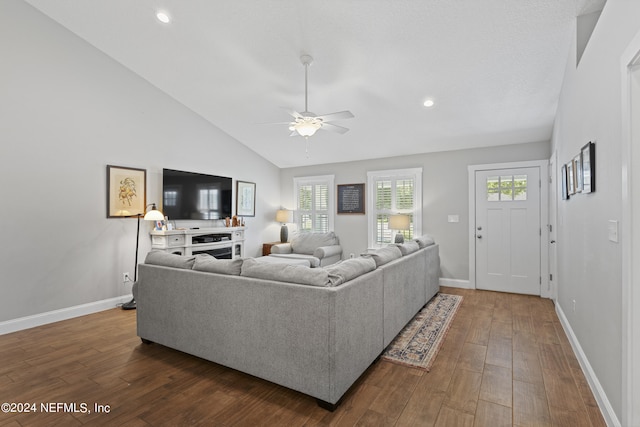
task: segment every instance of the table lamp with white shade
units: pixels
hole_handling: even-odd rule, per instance
[[[288,228],[286,224],[293,222],[293,211],[282,209],[277,211],[276,217],[276,221],[281,223],[283,225],[281,226],[280,239],[281,243],[286,243],[288,240]]]
[[[397,231],[394,242],[397,243],[404,243],[404,236],[400,231],[409,230],[410,228],[410,217],[407,215],[398,214],[396,215],[391,215],[389,218],[389,229]]]

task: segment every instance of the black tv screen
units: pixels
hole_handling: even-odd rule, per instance
[[[163,169],[163,212],[171,220],[214,220],[232,216],[232,178],[168,169]]]

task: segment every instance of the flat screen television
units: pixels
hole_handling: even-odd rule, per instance
[[[163,173],[163,203],[162,208],[165,215],[171,220],[211,220],[222,219],[232,216],[232,178],[168,169],[164,168]]]

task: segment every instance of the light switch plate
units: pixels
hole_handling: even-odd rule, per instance
[[[448,215],[448,222],[451,223],[458,223],[459,221],[459,215]]]
[[[618,242],[618,221],[616,220],[609,220],[608,223],[608,237],[611,242],[619,243]]]

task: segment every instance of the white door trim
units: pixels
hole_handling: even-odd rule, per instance
[[[636,103],[640,101],[631,96],[632,90],[632,75],[640,65],[640,32],[638,32],[621,57],[622,139],[621,149],[622,157],[622,208],[621,235],[630,237],[621,240],[622,246],[622,404],[622,425],[640,425],[640,408],[637,404],[640,394],[640,292],[637,288],[640,273],[632,261],[638,254],[640,246],[640,221],[634,213],[634,206],[638,207],[640,203],[640,174],[632,172],[632,165],[640,156],[638,148],[640,137],[632,126],[632,102]]]
[[[476,256],[475,233],[475,207],[476,201],[475,192],[475,177],[476,171],[530,167],[540,167],[540,181],[545,180],[548,175],[548,160],[538,160],[536,161],[527,161],[478,165],[468,165],[469,220],[468,226],[469,258],[469,283],[471,289],[476,289]],[[549,289],[548,240],[544,232],[540,239],[541,281],[541,297],[551,298],[551,290]],[[545,181],[540,187],[540,219],[542,228],[546,229],[548,225],[548,185]]]
[[[558,182],[557,151],[553,151],[549,161],[549,168],[548,183],[549,187],[548,224],[545,237],[543,229],[543,238],[546,237],[549,247],[548,247],[550,259],[553,259],[553,264],[555,267],[555,271],[552,270],[552,263],[549,262],[549,292],[549,296],[555,303],[558,297],[557,288],[558,267],[557,246],[555,251],[551,250],[551,239],[556,240],[558,233],[558,222],[557,218],[558,206],[558,196],[560,189]],[[555,197],[555,203],[550,199]],[[552,224],[555,229],[551,231]],[[550,279],[553,275],[553,280]]]

